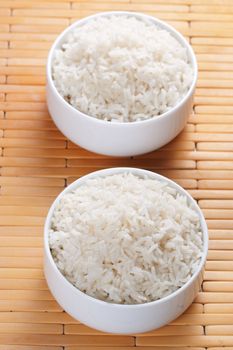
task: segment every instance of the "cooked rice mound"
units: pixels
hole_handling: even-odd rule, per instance
[[[79,111],[102,120],[117,122],[131,122],[145,120],[163,114],[176,105],[186,94],[191,85],[193,78],[193,69],[189,61],[187,50],[166,30],[160,28],[150,21],[140,20],[133,16],[119,15],[106,16],[90,20],[86,23],[73,29],[66,38],[60,49],[56,49],[52,64],[52,74],[55,85],[60,95]]]
[[[203,237],[200,225],[200,219],[196,211],[190,205],[187,197],[179,193],[167,183],[147,178],[141,178],[130,173],[124,173],[90,179],[76,189],[62,196],[54,211],[49,236],[49,244],[55,263],[63,275],[77,288],[92,297],[112,303],[129,304],[136,304],[150,302],[165,297],[178,289],[187,282],[199,266],[203,251]]]

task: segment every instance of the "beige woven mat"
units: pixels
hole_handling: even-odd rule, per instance
[[[94,350],[102,348],[106,350],[128,350],[136,346],[140,350],[150,349],[161,350],[181,349],[198,350],[206,348],[232,350],[233,346],[233,156],[233,0],[150,0],[146,1],[136,0],[81,0],[77,1],[55,0],[14,0],[0,0],[0,145],[1,149],[0,208],[0,350]],[[198,200],[208,222],[210,238],[210,248],[202,291],[188,311],[170,325],[145,335],[127,336],[105,335],[80,324],[64,313],[52,297],[44,280],[42,266],[42,240],[43,222],[49,205],[56,195],[68,184],[78,177],[93,170],[114,166],[135,166],[153,170],[172,178],[188,190]],[[132,159],[118,159],[98,156],[78,148],[65,139],[52,122],[46,109],[45,96],[45,63],[48,50],[56,35],[73,21],[86,15],[105,10],[118,10],[141,11],[167,21],[188,37],[196,53],[199,64],[199,79],[195,97],[195,111],[183,133],[173,142],[157,152]]]

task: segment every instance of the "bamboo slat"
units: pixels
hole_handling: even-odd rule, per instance
[[[215,303],[217,304],[206,304],[204,307],[204,311],[209,314],[211,313],[215,314],[219,313],[223,314],[227,313],[232,314],[233,312],[233,304],[219,304]]]
[[[44,140],[44,139],[57,140],[64,140],[65,138],[59,131],[55,130],[50,130],[46,131],[36,130],[37,131],[31,130],[5,130],[4,132],[4,136],[7,138],[17,138],[28,139],[28,138]],[[40,142],[43,148],[43,142],[41,140]]]
[[[215,107],[206,105],[204,106],[195,106],[195,109],[196,113],[201,114],[224,114],[232,114],[233,108],[232,106],[213,106]]]
[[[203,305],[199,303],[194,303],[196,302],[192,303],[190,307],[185,311],[185,314],[193,314],[202,313],[204,308],[203,309]]]
[[[11,323],[12,324],[5,323],[1,323],[0,331],[0,335],[2,333],[9,333],[30,334],[61,334],[63,333],[63,329],[62,325],[54,324],[35,324]]]
[[[197,150],[204,151],[208,151],[212,150],[213,151],[217,150],[222,151],[233,151],[233,143],[231,142],[218,142],[217,144],[213,142],[199,142],[197,145]]]
[[[136,347],[140,350],[233,350],[233,165],[233,6],[233,0],[42,0],[0,0],[0,238],[0,350],[129,350]],[[169,325],[149,333],[124,336],[109,335],[90,329],[66,314],[54,300],[45,282],[43,272],[43,232],[44,218],[53,200],[64,187],[83,175],[96,170],[116,166],[142,167],[157,172],[174,180],[190,192],[203,210],[209,229],[209,250],[202,290],[185,313]],[[192,45],[198,59],[199,75],[194,101],[194,109],[184,130],[177,138],[159,150],[143,156],[128,158],[114,158],[95,154],[82,149],[65,138],[58,130],[51,119],[46,106],[45,89],[45,65],[48,51],[56,37],[63,29],[76,20],[97,12],[113,10],[141,11],[166,21],[179,30]]]
[[[220,229],[216,230],[209,230],[209,237],[214,240],[215,238],[215,240],[219,240],[223,239],[226,240],[230,240],[232,239],[233,231],[233,230],[225,230]]]
[[[203,334],[203,327],[199,326],[177,326],[173,325],[175,326],[166,326],[157,330],[151,332],[137,335],[135,336],[148,336],[157,335],[155,336],[164,335],[186,335],[184,334],[193,335],[199,335]],[[81,335],[83,334],[88,335],[92,335],[105,334],[103,333],[87,327],[81,324],[77,324],[79,325],[65,325],[64,332],[66,334],[72,334]]]
[[[42,237],[27,237],[21,236],[23,237],[2,236],[1,238],[1,242],[0,246],[3,247],[13,247],[11,246],[20,247],[18,246],[27,247],[41,247],[43,243],[42,241]]]
[[[156,350],[197,350],[205,350],[205,348],[195,347],[178,347],[180,348],[174,347],[164,347],[156,346]],[[65,350],[99,350],[99,347],[94,346],[88,347],[78,346],[67,346],[66,345]],[[154,347],[140,346],[136,346],[137,350],[154,350]],[[120,350],[123,348],[112,346],[108,347],[105,347],[104,350]],[[125,347],[122,349],[127,350],[132,350],[132,347]],[[225,349],[228,350],[233,350],[231,349]],[[218,350],[220,349],[215,349]],[[1,350],[1,347],[0,349]]]
[[[232,292],[233,290],[233,282],[229,281],[230,282],[220,281],[216,281],[212,282],[212,281],[210,282],[204,282],[203,285],[203,291],[210,292]]]
[[[231,5],[231,4],[230,0],[226,6],[223,2],[220,8],[220,6],[215,6],[215,3],[211,4],[211,6],[201,5],[200,4],[196,5],[191,5],[191,11],[199,13],[199,12],[204,13],[210,13],[208,12],[215,13],[232,13],[233,11],[232,7],[227,5]]]
[[[15,267],[17,268],[1,268],[0,271],[1,278],[8,279],[17,279],[19,276],[19,278],[32,279],[38,279],[43,280],[44,278],[43,272],[42,268],[39,269],[31,267],[27,268],[19,268],[19,266]]]
[[[198,199],[232,199],[233,197],[233,191],[231,190],[194,190],[190,190],[191,195],[195,198]]]
[[[29,111],[23,111],[19,112],[11,111],[5,113],[5,119],[11,119],[18,120],[16,119],[25,120],[32,120],[30,119],[37,120],[49,120],[51,119],[48,113],[49,112],[33,111],[35,112]],[[9,82],[9,77],[8,80]],[[25,78],[24,76],[23,78]]]
[[[211,336],[207,335],[205,336],[185,336],[181,337],[177,336],[165,337],[138,337],[136,341],[137,346],[138,345],[157,346],[157,345],[164,346],[168,346],[172,342],[176,344],[176,346],[188,346],[192,343],[192,346],[202,346],[206,347],[221,346],[232,346],[233,342],[233,336],[228,335],[226,336],[217,336],[215,335]]]
[[[206,326],[205,330],[207,335],[227,335],[232,334],[233,330],[233,326],[231,325],[214,325],[212,326]]]
[[[197,114],[190,116],[189,121],[195,124],[207,124],[208,122],[208,125],[211,124],[222,124],[223,122],[223,117],[224,119],[224,124],[232,124],[233,118],[231,115],[226,115],[216,114],[218,115],[212,114]],[[209,80],[208,82],[208,86],[210,84]],[[215,125],[215,129],[217,126]],[[218,129],[217,131],[219,131]]]
[[[80,323],[77,321],[75,321],[67,314],[63,312],[42,312],[38,311],[38,312],[29,311],[25,312],[20,312],[17,311],[13,312],[1,312],[0,315],[0,324],[3,323],[19,323],[19,322],[32,324],[30,323],[43,324],[69,324]]]
[[[40,346],[34,346],[14,345],[9,345],[3,344],[5,345],[0,345],[0,350],[45,350],[45,348]],[[61,350],[65,349],[63,347],[51,346],[46,346],[46,350]]]
[[[16,290],[18,291],[12,290],[1,290],[0,293],[0,300],[53,300],[53,297],[49,291],[43,291],[23,290]]]
[[[24,289],[29,290],[48,290],[46,283],[44,280],[29,279],[25,278],[24,279],[20,278],[20,285],[18,278],[13,278],[15,279],[8,278],[4,279],[2,278],[0,282],[0,289],[7,289],[20,290]]]
[[[29,205],[33,202],[34,205],[37,206],[47,207],[47,206],[51,205],[54,198],[53,196],[45,197],[39,197],[38,194],[34,196],[16,196],[18,197],[12,196],[1,196],[0,199],[0,205],[15,205],[20,206],[23,204],[22,203],[26,206],[31,206]],[[23,232],[21,232],[21,235],[23,235]],[[26,227],[22,228],[25,229],[25,228]],[[13,225],[8,225],[11,226]]]
[[[0,7],[5,9],[6,8],[10,8],[14,9],[21,8],[42,8],[46,9],[53,8],[57,9],[62,8],[70,8],[69,3],[65,2],[64,0],[62,1],[42,1],[38,3],[39,2],[29,2],[26,0],[13,1],[11,0],[6,0],[2,2],[1,3]]]
[[[233,271],[233,261],[207,261],[206,266],[206,270],[209,271],[215,271],[213,272],[220,271],[224,272],[229,271]]]
[[[133,346],[135,342],[134,338],[131,336],[114,336],[110,335],[104,336],[96,336],[86,337],[82,335],[81,336],[71,335],[55,335],[53,334],[48,336],[40,334],[39,335],[35,334],[27,334],[27,336],[19,334],[13,334],[0,334],[0,340],[1,344],[22,345],[27,344],[44,346],[49,345],[55,346],[80,345],[90,345],[107,346],[116,343],[120,346],[124,347],[125,346]]]
[[[34,268],[42,268],[43,266],[41,259],[42,258],[38,258],[32,257],[34,258],[28,257],[14,257],[14,259],[11,258],[13,257],[0,257],[0,265],[1,271],[0,275],[5,275],[6,277],[10,275],[8,274],[13,274],[14,272],[13,268],[27,268],[31,269],[29,271]],[[2,269],[5,268],[10,268],[10,272],[9,269],[6,272]],[[25,274],[24,277],[27,277],[27,274]],[[18,275],[14,276],[17,277],[18,277]]]
[[[233,318],[232,314],[208,314],[202,313],[204,314],[198,314],[190,315],[184,314],[171,324],[178,325],[196,325],[200,324],[205,326],[208,325],[219,325],[217,324],[226,325],[231,325],[232,323],[232,318]]]
[[[208,256],[209,260],[232,260],[233,258],[232,251],[220,250],[210,250]]]
[[[112,11],[117,10],[120,8],[125,11],[144,11],[173,12],[188,12],[189,9],[187,5],[176,5],[164,4],[166,5],[153,3],[152,4],[142,3],[133,3],[135,4],[129,3],[121,3],[119,4],[109,3],[109,9],[110,10]],[[108,7],[105,2],[94,2],[90,4],[89,3],[81,2],[74,2],[73,7],[71,8],[75,9],[84,10],[107,11]]]
[[[0,226],[0,236],[5,236],[3,235],[19,237],[28,236],[33,236],[33,237],[37,236],[41,236],[42,232],[42,227],[35,227],[25,226],[23,227],[15,226],[9,225],[11,226],[3,227]],[[21,200],[22,202],[22,199]]]
[[[199,202],[199,206],[202,208],[211,208],[228,209],[232,209],[233,207],[233,201],[231,200],[200,200]],[[199,181],[198,184],[199,186]]]
[[[9,196],[44,196],[42,197],[49,196],[55,196],[59,194],[63,188],[61,187],[41,187],[43,186],[37,187],[31,187],[27,186],[26,188],[24,187],[10,186],[3,185],[1,189],[1,191],[2,195]]]
[[[10,84],[33,85],[44,85],[46,82],[46,80],[44,76],[36,76],[38,77],[32,76],[27,76],[14,75],[10,76],[9,75],[8,79],[7,79]],[[1,82],[4,83],[4,81]]]
[[[0,146],[5,147],[3,148],[20,147],[29,147],[34,149],[37,148],[46,148],[60,149],[65,148],[65,141],[61,140],[55,140],[43,139],[43,136],[42,138],[43,141],[40,140],[42,139],[25,138],[15,138],[16,134],[14,132],[13,138],[0,139]],[[4,134],[8,133],[5,130]],[[0,129],[0,133],[1,135],[1,131]]]
[[[16,24],[21,24],[25,25],[29,24],[29,25],[33,24],[42,25],[44,24],[49,25],[56,25],[63,24],[67,26],[69,25],[69,20],[65,18],[59,19],[59,20],[55,18],[34,18],[26,16],[18,16],[14,14],[13,16],[5,17],[0,17],[0,19],[1,23]]]
[[[27,178],[20,177],[22,178],[14,177],[5,177],[1,176],[0,179],[0,184],[1,186],[5,185],[12,186],[12,185],[17,186],[22,186],[22,185],[26,186],[45,187],[57,187],[59,186],[64,187],[65,183],[64,184],[64,180],[60,179],[39,178],[33,178],[25,177]]]
[[[211,240],[210,243],[210,249],[218,249],[227,250],[231,250],[233,249],[231,241],[229,243],[229,240],[221,240],[219,243],[219,240]]]
[[[12,216],[13,215],[20,216],[24,216],[25,214],[26,211],[28,215],[29,216],[34,216],[43,217],[47,214],[48,208],[39,207],[29,207],[9,206],[5,207],[1,206],[0,209],[0,215],[4,215],[8,216],[8,215]]]
[[[233,281],[233,272],[231,271],[206,271],[204,275],[205,281]]]
[[[231,180],[199,180],[198,183],[198,188],[202,189],[225,189],[223,190],[229,189],[233,189],[233,185]]]
[[[232,219],[233,215],[233,210],[225,209],[204,209],[203,211],[205,215],[206,219]],[[223,243],[224,245],[224,242]]]
[[[233,303],[233,297],[232,293],[222,292],[214,293],[216,292],[207,292],[209,293],[200,292],[195,300],[197,302],[199,302],[204,304],[215,303]],[[211,319],[211,315],[209,318]],[[222,317],[221,314],[220,317]],[[205,305],[204,306],[205,308]],[[224,316],[223,317],[224,319]],[[219,323],[219,320],[218,321]]]
[[[1,157],[0,160],[0,166],[5,167],[10,166],[21,167],[25,167],[29,165],[31,167],[57,167],[61,167],[65,165],[65,160],[63,159],[55,159],[51,158],[43,159],[28,158],[10,157]]]

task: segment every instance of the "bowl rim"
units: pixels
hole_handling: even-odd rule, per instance
[[[108,168],[95,171],[81,177],[76,180],[65,188],[55,199],[50,207],[45,221],[44,230],[44,253],[48,259],[51,267],[62,283],[64,283],[67,288],[71,288],[78,297],[84,298],[90,302],[94,302],[102,305],[106,307],[124,309],[128,308],[130,309],[151,307],[153,305],[159,305],[172,299],[179,295],[191,285],[198,277],[205,265],[208,251],[208,228],[203,214],[196,201],[188,192],[175,182],[166,177],[154,172],[145,169],[126,167],[118,167],[114,168]],[[59,270],[52,256],[49,246],[49,232],[52,215],[57,204],[63,196],[65,194],[75,189],[86,182],[86,180],[100,176],[103,177],[110,175],[118,174],[121,173],[131,173],[138,176],[143,176],[147,175],[149,178],[161,181],[166,182],[180,193],[186,196],[199,215],[203,237],[203,254],[197,269],[188,281],[181,287],[167,296],[157,300],[145,303],[133,304],[120,304],[107,302],[88,295],[83,292],[66,279],[66,278]]]
[[[140,12],[118,11],[110,11],[106,12],[101,12],[85,17],[74,22],[63,31],[61,32],[53,43],[49,51],[46,67],[47,89],[49,85],[53,92],[60,102],[65,104],[68,109],[83,118],[87,118],[93,122],[98,124],[109,125],[113,127],[121,126],[128,127],[134,125],[141,125],[154,122],[156,120],[160,120],[168,117],[179,109],[183,105],[184,105],[194,92],[197,81],[198,73],[198,67],[197,60],[192,47],[182,34],[173,27],[164,21],[160,20],[157,18]],[[68,34],[70,32],[76,27],[81,26],[90,20],[100,17],[106,17],[116,15],[118,16],[123,15],[139,18],[138,19],[150,21],[162,29],[167,30],[187,51],[193,70],[193,76],[192,83],[187,92],[178,103],[166,112],[165,112],[160,115],[156,115],[145,120],[129,122],[112,122],[96,118],[77,109],[67,102],[59,93],[54,83],[52,76],[52,62],[55,50],[59,47],[61,43]]]

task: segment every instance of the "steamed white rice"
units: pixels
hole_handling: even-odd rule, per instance
[[[49,242],[52,255],[61,273],[77,288],[92,297],[114,303],[133,304],[150,302],[167,296],[185,284],[197,269],[203,252],[203,238],[198,214],[189,204],[186,196],[180,194],[166,183],[146,178],[140,178],[130,173],[114,175],[90,179],[73,191],[64,195],[54,210],[49,237]]]
[[[61,48],[56,50],[52,65],[52,74],[57,91],[75,108],[91,116],[108,121],[121,122],[129,122],[140,121],[160,115],[172,108],[185,96],[192,83],[193,75],[193,69],[189,60],[187,50],[168,31],[161,29],[150,21],[140,20],[133,16],[115,15],[90,20],[86,23],[72,30],[67,37]]]

